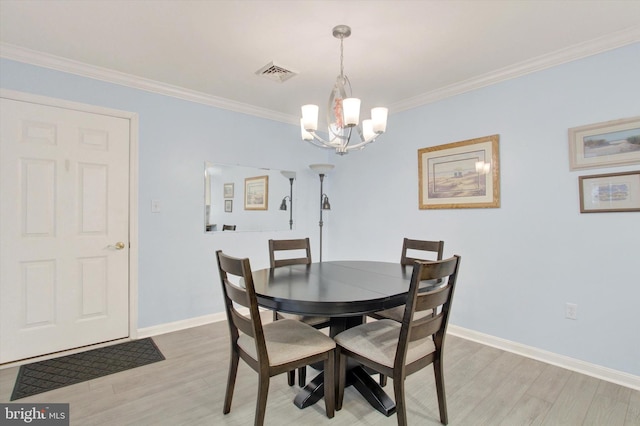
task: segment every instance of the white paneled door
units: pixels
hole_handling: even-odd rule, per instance
[[[59,351],[126,337],[129,333],[129,174],[130,120],[98,113],[52,106],[1,97],[0,112],[0,306],[0,364]]]

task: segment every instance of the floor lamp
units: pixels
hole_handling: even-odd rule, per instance
[[[287,209],[286,200],[289,199],[290,206],[290,210],[289,215],[290,215],[289,222],[290,230],[292,230],[293,220],[293,182],[296,177],[296,172],[290,171],[281,171],[282,175],[289,180],[290,184],[290,195],[284,197],[282,201],[280,206],[280,210],[286,211]]]
[[[323,231],[323,210],[330,210],[330,206],[328,197],[323,191],[323,183],[325,174],[332,170],[335,166],[331,164],[313,164],[308,167],[314,171],[319,174],[320,182],[320,209],[319,232],[319,261],[322,262],[322,257],[323,249],[322,251]]]

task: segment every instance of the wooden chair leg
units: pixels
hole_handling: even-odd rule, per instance
[[[440,359],[436,359],[433,363],[436,386],[440,416],[441,423],[447,426],[448,422],[448,416],[446,402],[446,398],[444,381],[443,368],[442,363]]]
[[[266,406],[269,387],[270,377],[266,374],[260,374],[259,377],[259,382],[258,395],[256,407],[255,420],[254,422],[255,426],[263,426],[266,412]]]
[[[233,395],[237,373],[239,360],[239,352],[231,350],[231,353],[227,384],[224,406],[223,410],[223,414],[228,414],[230,411]]]
[[[396,405],[396,413],[398,426],[407,426],[406,409],[404,390],[404,377],[394,377],[393,379],[395,401]]]
[[[335,379],[335,351],[332,350],[329,354],[328,359],[324,363],[324,395],[326,412],[327,418],[333,418],[335,414],[335,397],[336,393],[334,377]]]
[[[306,367],[302,367],[298,369],[298,384],[301,388],[305,386],[306,384]]]
[[[288,381],[288,385],[292,387],[295,383],[295,370],[292,370],[287,372]]]
[[[336,348],[336,375],[338,379],[336,397],[336,409],[337,411],[341,410],[343,402],[345,385],[346,381],[346,361],[347,357],[343,354],[342,354],[338,348]]]

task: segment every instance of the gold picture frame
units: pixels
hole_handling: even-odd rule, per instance
[[[635,164],[640,164],[640,116],[570,128],[568,132],[570,161],[570,171],[576,170]]]
[[[499,152],[499,134],[430,147],[418,149],[419,209],[496,208],[500,208],[500,175]]]
[[[640,170],[637,171],[583,176],[579,176],[580,213],[618,212],[640,212]]]
[[[268,210],[268,181],[269,175],[245,178],[244,205],[245,210]]]

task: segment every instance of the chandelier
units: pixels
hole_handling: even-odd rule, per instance
[[[350,81],[344,73],[343,60],[343,40],[351,35],[351,27],[344,25],[339,25],[333,28],[333,37],[340,39],[340,73],[330,94],[327,111],[328,135],[328,140],[324,140],[316,133],[318,126],[318,113],[319,109],[317,105],[302,105],[301,133],[302,139],[322,148],[336,149],[336,154],[343,155],[354,149],[362,149],[367,144],[374,141],[379,135],[385,132],[387,121],[388,109],[383,107],[376,107],[371,110],[371,119],[365,119],[359,126],[360,104],[360,99],[352,97]]]

